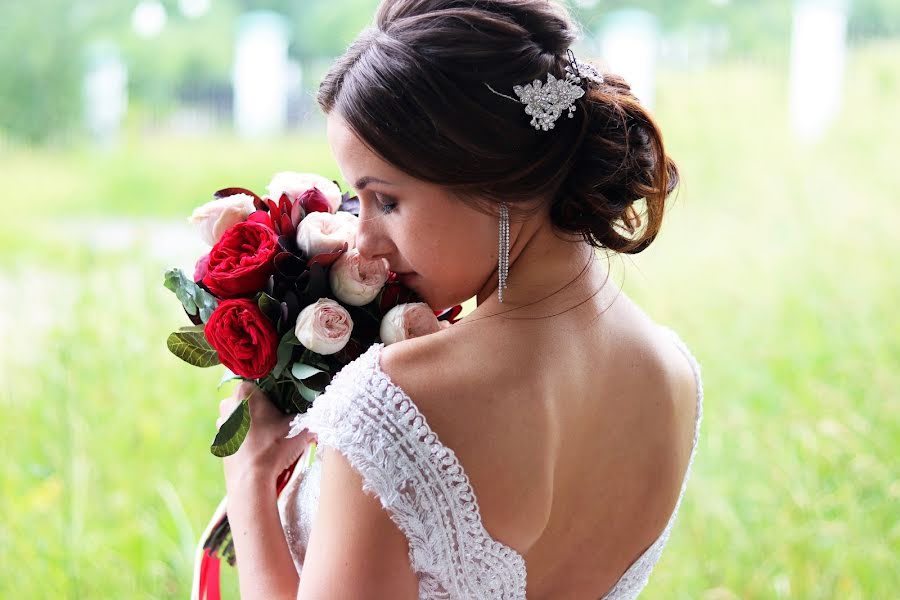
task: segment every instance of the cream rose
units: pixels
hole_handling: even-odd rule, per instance
[[[389,275],[389,263],[383,258],[372,260],[362,258],[357,249],[353,248],[340,256],[330,269],[329,276],[331,288],[334,294],[340,301],[352,306],[363,306],[374,300],[383,287]]]
[[[340,249],[344,242],[348,242],[348,248],[355,248],[356,234],[356,221],[338,215],[350,213],[340,213],[336,214],[320,212],[312,212],[305,216],[300,223],[297,230],[296,239],[298,247],[310,258],[318,254],[330,252]],[[357,219],[352,214],[352,219]]]
[[[400,304],[394,307],[387,312],[382,320],[380,327],[380,335],[382,342],[386,345],[412,338],[426,335],[437,332],[441,329],[439,322],[428,304],[419,302]]]
[[[187,221],[195,226],[202,240],[211,246],[215,245],[219,240],[224,232],[236,223],[245,221],[250,214],[255,211],[252,197],[246,194],[237,194],[213,200],[195,209]]]
[[[332,213],[336,212],[340,206],[342,193],[339,188],[334,182],[314,173],[280,172],[275,174],[266,188],[270,197],[277,203],[282,193],[286,193],[292,201],[296,201],[302,194],[313,187],[318,188],[327,199]]]
[[[353,322],[347,310],[334,300],[326,298],[322,298],[315,303],[307,306],[300,312],[295,327],[295,335],[302,345],[312,351],[324,355],[333,354],[343,349],[349,340],[353,326]]]

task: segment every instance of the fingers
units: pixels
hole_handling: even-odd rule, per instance
[[[242,400],[247,398],[251,398],[262,395],[262,391],[255,383],[248,381],[242,381],[235,390],[235,395]]]
[[[219,416],[215,423],[218,429],[222,424],[234,411],[241,402],[246,398],[256,396],[259,389],[256,385],[251,382],[243,381],[234,391],[231,396],[222,399],[219,404]]]

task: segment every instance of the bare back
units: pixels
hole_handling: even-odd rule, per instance
[[[499,541],[517,550],[527,561],[527,598],[599,598],[615,584],[626,569],[659,537],[675,508],[690,456],[696,416],[696,386],[690,364],[664,332],[624,295],[611,286],[592,301],[553,318],[510,321],[495,316],[469,326],[462,324],[421,340],[415,352],[431,373],[437,396],[455,400],[422,408],[446,445],[455,449],[472,482],[486,529]]]

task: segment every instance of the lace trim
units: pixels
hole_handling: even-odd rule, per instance
[[[677,333],[672,329],[666,326],[659,326],[668,333],[675,344],[688,360],[693,371],[697,393],[695,425],[691,453],[675,507],[664,530],[654,542],[623,574],[610,591],[605,594],[601,600],[623,600],[636,598],[640,592],[647,584],[653,569],[658,560],[669,537],[673,525],[676,519],[687,484],[696,452],[703,413],[703,388],[699,363]]]
[[[485,529],[473,488],[454,451],[442,444],[410,397],[380,369],[380,354],[383,344],[378,343],[342,369],[306,414],[296,416],[292,423],[292,434],[307,429],[317,432],[320,448],[327,446],[338,449],[363,477],[363,489],[377,496],[393,521],[409,539],[409,557],[412,568],[419,576],[419,598],[461,598],[524,599],[527,579],[525,560],[518,552],[494,539]]]

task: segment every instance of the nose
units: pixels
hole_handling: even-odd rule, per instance
[[[388,256],[392,246],[383,221],[382,215],[375,215],[361,208],[356,236],[356,246],[361,257],[371,260]]]

